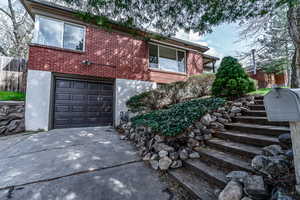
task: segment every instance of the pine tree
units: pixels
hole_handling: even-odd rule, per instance
[[[255,90],[254,83],[249,78],[249,77],[244,70],[238,60],[232,57],[224,57],[217,72],[215,81],[214,81],[212,89],[212,92],[214,96],[220,96],[227,97],[231,99],[237,98],[242,96],[248,92]]]

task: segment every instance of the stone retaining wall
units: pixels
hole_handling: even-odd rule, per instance
[[[25,130],[25,126],[24,113],[25,113],[24,102],[7,101],[3,101],[1,102],[0,103],[0,136],[3,136],[17,133],[26,131]]]

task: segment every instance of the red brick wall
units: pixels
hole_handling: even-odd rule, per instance
[[[148,67],[148,49],[147,42],[142,40],[136,39],[121,33],[114,32],[110,32],[92,27],[87,27],[86,32],[86,41],[85,52],[78,52],[65,50],[58,48],[48,47],[35,45],[31,45],[29,53],[29,57],[28,68],[35,70],[44,70],[54,72],[74,74],[94,76],[100,77],[117,78],[137,80],[144,80],[165,83],[186,79],[188,76],[177,73],[168,73],[157,70],[150,70]],[[201,54],[189,51],[187,54],[187,74],[191,75],[203,72],[202,58]],[[101,65],[93,64],[89,66],[80,63],[84,60],[88,60]],[[110,67],[105,65],[115,66],[115,68]]]

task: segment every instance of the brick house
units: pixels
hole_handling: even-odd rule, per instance
[[[266,73],[262,68],[258,67],[255,74],[252,67],[249,67],[245,69],[248,74],[252,79],[257,80],[258,88],[271,88],[275,85],[280,86],[287,86],[288,84],[288,75],[286,70],[285,70],[281,73],[278,74],[274,73]]]
[[[157,84],[167,83],[184,80],[192,75],[203,73],[205,68],[209,70],[213,69],[217,58],[203,54],[210,48],[200,45],[174,38],[166,38],[162,40],[155,39],[150,32],[137,30],[135,35],[130,34],[130,30],[112,23],[112,30],[108,30],[91,23],[86,23],[75,16],[73,10],[55,5],[34,0],[21,0],[23,4],[35,22],[35,29],[34,38],[29,50],[28,72],[27,83],[25,124],[27,130],[36,130],[40,129],[47,130],[54,128],[80,127],[110,125],[117,125],[120,120],[120,113],[127,110],[125,103],[129,97],[140,92],[155,88]]]

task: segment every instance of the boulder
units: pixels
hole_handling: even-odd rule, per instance
[[[205,126],[209,126],[212,121],[213,123],[213,120],[210,114],[208,114],[204,115],[201,119],[201,123],[205,125]]]
[[[162,151],[160,150],[164,150],[170,152],[174,152],[174,148],[170,146],[163,143],[160,143],[156,142],[153,146],[154,150],[157,152]]]
[[[272,194],[271,200],[293,200],[295,199],[291,197],[286,194],[285,193],[283,189],[279,188],[277,188]]]
[[[180,151],[179,154],[179,158],[182,160],[187,160],[189,156],[188,151],[185,149],[184,149]]]
[[[253,159],[251,164],[254,169],[263,173],[273,178],[279,177],[283,176],[288,173],[289,169],[289,163],[286,157],[282,156],[277,156],[269,157],[263,156],[259,155],[261,156],[257,156]]]
[[[241,112],[241,108],[237,107],[238,106],[233,106],[231,109],[231,113],[240,113]]]
[[[241,200],[243,193],[242,185],[238,182],[234,181],[230,181],[226,186],[222,192],[220,194],[218,198],[218,200]]]
[[[168,156],[168,151],[162,150],[160,152],[159,150],[159,154],[158,152],[160,158],[162,158]]]
[[[243,183],[246,177],[250,175],[247,172],[243,171],[233,171],[228,174],[226,176],[227,181],[231,181],[232,180],[237,181],[241,183]]]
[[[275,156],[284,154],[283,150],[282,149],[279,145],[269,145],[271,146],[264,147],[262,150],[262,155],[267,156]]]
[[[179,154],[177,152],[173,152],[169,154],[169,157],[173,160],[177,160],[179,158]]]
[[[290,133],[285,133],[287,134],[283,134],[279,135],[278,139],[279,141],[280,146],[284,149],[290,149],[292,146],[292,141]]]
[[[165,140],[165,138],[164,137],[159,135],[155,135],[155,137],[154,138],[156,142],[161,143],[159,142],[164,142]]]
[[[189,154],[189,158],[194,159],[200,158],[200,154],[197,152],[191,152],[193,153]]]
[[[262,176],[253,175],[251,176],[247,176],[244,181],[244,191],[247,195],[248,196],[255,200],[260,200],[267,199],[269,195],[267,188],[267,187],[265,184]]]
[[[153,154],[150,159],[151,160],[158,160],[159,157],[158,154]]]
[[[163,170],[167,170],[170,166],[172,164],[172,160],[168,157],[166,156],[160,159],[158,164],[160,169]]]
[[[191,138],[189,138],[188,141],[188,146],[193,148],[194,147],[200,146],[200,144],[198,140]]]
[[[144,161],[149,161],[150,160],[152,155],[150,154],[152,153],[147,153],[143,158]]]
[[[182,167],[182,165],[183,165],[181,160],[175,160],[177,161],[173,161],[170,167],[173,168],[173,169]]]
[[[234,101],[233,106],[240,107],[243,105],[241,102],[235,102]]]
[[[159,162],[156,160],[150,160],[150,164],[151,166],[154,170],[158,170],[159,166]]]

